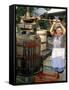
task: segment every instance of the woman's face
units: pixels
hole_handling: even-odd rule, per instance
[[[62,32],[62,29],[61,28],[57,28],[56,31],[57,36],[61,36]]]

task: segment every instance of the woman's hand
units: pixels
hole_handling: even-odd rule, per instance
[[[53,19],[53,25],[56,24],[56,19]]]

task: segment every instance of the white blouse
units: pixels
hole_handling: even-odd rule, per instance
[[[61,48],[62,38],[62,36],[58,37],[56,35],[53,39],[53,48]]]

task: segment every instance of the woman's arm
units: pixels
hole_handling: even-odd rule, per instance
[[[66,32],[66,30],[64,26],[60,23],[59,24],[61,27],[63,31],[63,34],[67,33]]]
[[[61,27],[63,31],[63,36],[65,34],[66,30],[64,26],[62,24],[60,20],[57,20],[57,24]]]
[[[53,29],[56,23],[56,20],[53,20],[53,25],[51,26],[50,31],[51,35],[54,35],[54,33]]]

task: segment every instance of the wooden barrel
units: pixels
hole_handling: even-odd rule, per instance
[[[25,34],[24,38],[22,34],[22,36],[17,35],[16,50],[17,65],[18,70],[24,75],[26,76],[27,75],[31,75],[35,73],[40,71],[40,67],[42,66],[42,61],[40,55],[40,44],[41,42],[40,37],[39,37],[35,35],[31,35],[27,36]]]
[[[37,32],[37,33],[41,39],[41,51],[46,50],[46,45],[47,37],[46,33],[47,35],[46,30],[40,30],[38,31]]]

